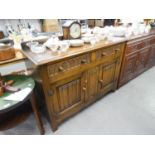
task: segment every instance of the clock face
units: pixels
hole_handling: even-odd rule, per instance
[[[80,37],[81,33],[81,28],[79,24],[75,23],[71,25],[70,30],[70,36],[75,39]]]

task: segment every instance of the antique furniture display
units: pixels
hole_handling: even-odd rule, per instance
[[[106,44],[102,41],[93,47],[90,45],[84,45],[84,47],[78,47],[69,49],[68,53],[56,56],[53,56],[47,52],[48,60],[46,54],[39,56],[42,59],[38,59],[38,55],[36,55],[29,51],[22,51],[29,59],[33,61],[38,68],[39,75],[41,79],[44,92],[46,100],[46,104],[50,120],[51,128],[52,126],[53,131],[57,130],[58,125],[66,119],[71,116],[75,114],[97,100],[102,97],[107,93],[111,91],[115,91],[117,87],[118,78],[124,49],[124,42]]]
[[[119,81],[118,87],[119,87],[126,83],[130,80],[136,77],[143,72],[147,70],[151,67],[155,65],[155,35],[150,35],[152,34],[143,37],[137,38],[136,38],[127,42],[124,54],[120,76]]]
[[[111,91],[115,91],[119,87],[148,69],[154,65],[155,65],[155,31],[152,29],[150,33],[146,33],[128,38],[124,38],[118,41],[101,41],[93,46],[89,44],[84,44],[84,46],[78,47],[72,47],[65,53],[59,53],[58,55],[54,55],[48,50],[43,54],[37,55],[31,52],[27,48],[23,49],[23,54],[29,59],[38,67],[38,71],[40,79],[41,79],[45,97],[46,101],[46,105],[48,112],[51,126],[53,131],[57,130],[58,125],[66,119],[70,117],[78,112],[105,95],[107,93]]]
[[[31,103],[31,104],[36,121],[41,134],[44,134],[45,131],[44,130],[43,125],[39,111],[34,92],[35,83],[33,79],[29,77],[25,76],[15,75],[17,76],[10,75],[2,78],[6,80],[6,81],[10,81],[10,80],[14,81],[13,86],[17,88],[19,88],[23,90],[26,88],[30,88],[31,90],[23,101],[7,100],[4,99],[7,97],[12,94],[8,92],[5,92],[3,95],[3,96],[0,97],[0,115],[2,115],[7,112],[12,110],[18,107],[24,103],[29,100]]]

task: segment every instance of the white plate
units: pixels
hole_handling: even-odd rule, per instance
[[[93,37],[83,37],[82,40],[86,43],[90,43],[90,42],[92,38]]]
[[[88,33],[84,34],[82,34],[82,37],[94,37],[94,34]]]
[[[76,39],[78,40],[70,40],[70,45],[74,47],[83,46],[84,45],[84,41],[80,39]]]

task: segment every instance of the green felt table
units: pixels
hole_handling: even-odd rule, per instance
[[[31,91],[27,96],[29,96],[33,90],[35,86],[35,82],[34,81],[31,77],[20,75],[12,75],[4,77],[5,81],[12,80],[14,80],[13,86],[18,88],[23,89],[28,87],[31,88]],[[24,102],[27,98],[27,97],[24,99],[25,100],[21,102],[17,101],[8,101],[3,99],[12,93],[5,92],[3,95],[3,96],[0,97],[0,113],[6,112],[7,111],[11,109],[16,107]]]

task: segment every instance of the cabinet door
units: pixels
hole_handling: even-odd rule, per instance
[[[138,59],[136,65],[136,74],[139,74],[147,69],[148,62],[149,58],[150,51],[149,48],[145,48],[147,49],[144,49],[138,52]]]
[[[102,95],[103,95],[109,91],[112,90],[116,89],[114,87],[116,86],[117,82],[119,66],[119,64],[118,66],[119,60],[115,60],[117,61],[112,62],[109,64],[103,64],[100,66],[99,77],[99,84],[98,88],[99,96]]]
[[[51,103],[51,108],[52,108],[55,115],[63,116],[62,117],[63,119],[68,116],[69,116],[77,110],[75,109],[80,109],[82,105],[84,102],[84,95],[85,85],[84,81],[85,82],[83,73],[80,74],[75,76],[73,76],[71,77],[63,80],[51,85],[50,88],[51,88],[48,93],[49,93],[49,97],[50,97],[52,102]]]
[[[86,72],[86,83],[87,83],[86,87],[85,102],[87,103],[91,102],[96,99],[98,89],[96,88],[98,88],[99,72],[99,67],[98,66],[91,69]]]
[[[121,73],[120,81],[119,86],[120,86],[125,83],[127,82],[135,76],[136,70],[136,65],[138,58],[138,54],[136,53],[134,54],[133,54],[126,56],[124,62]]]

